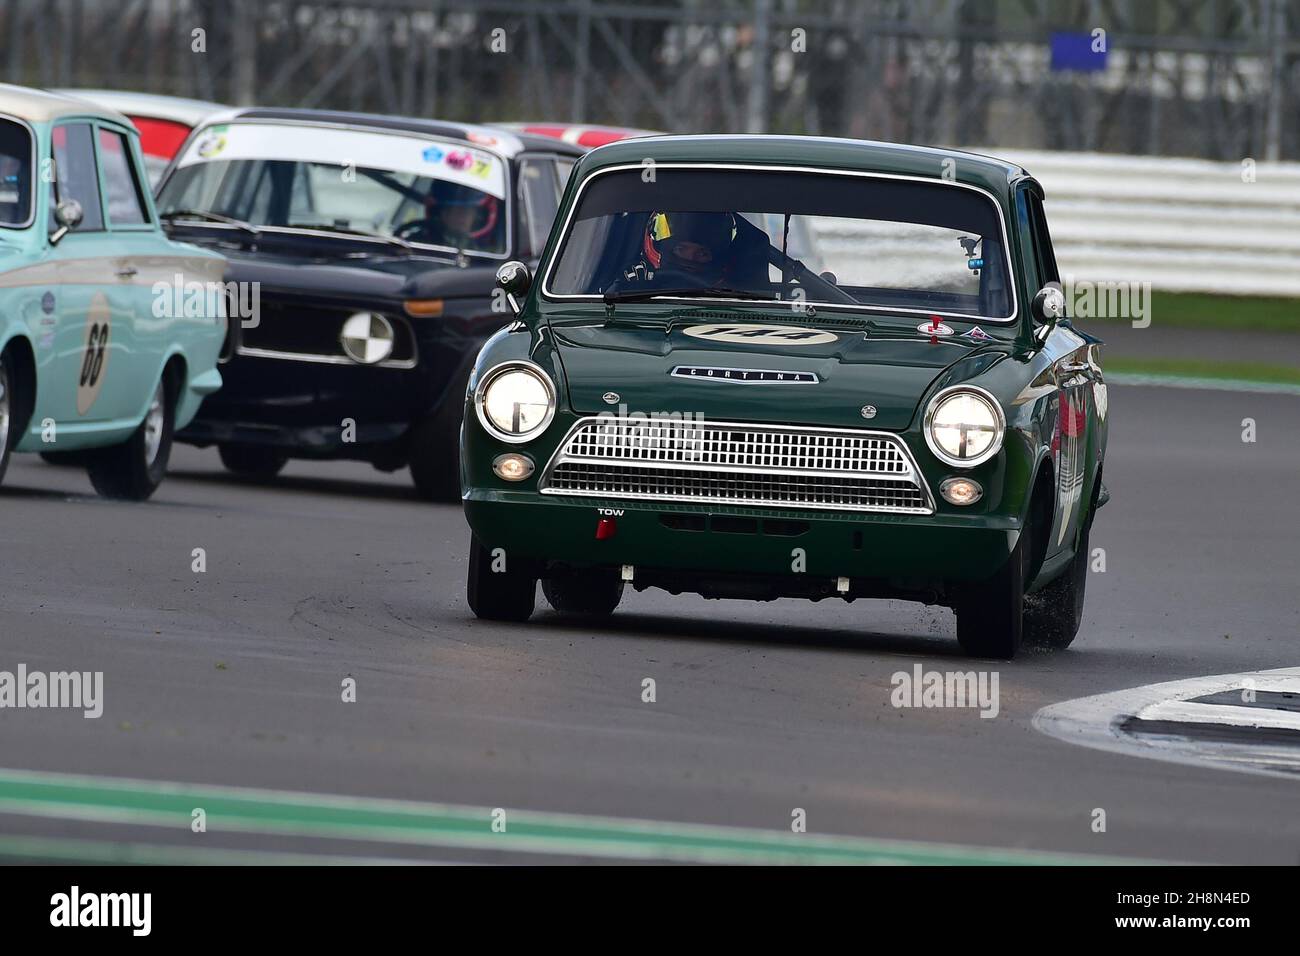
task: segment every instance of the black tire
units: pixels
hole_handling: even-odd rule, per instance
[[[84,467],[86,463],[86,456],[81,452],[42,452],[38,455],[45,463],[58,467]]]
[[[15,366],[10,354],[0,355],[0,482],[2,482],[7,469],[12,448],[17,442],[17,427],[15,421],[17,410],[17,393],[15,385],[17,378]]]
[[[419,497],[428,501],[451,502],[460,500],[459,431],[459,417],[452,426],[444,416],[433,416],[418,423],[411,429],[408,439],[408,462],[412,478]]]
[[[1052,582],[1025,598],[1025,639],[1027,643],[1042,647],[1061,649],[1068,647],[1075,639],[1082,621],[1089,560],[1089,526],[1085,526],[1074,557],[1065,572]]]
[[[503,551],[495,557],[471,535],[466,592],[468,604],[476,617],[487,620],[521,622],[526,621],[534,611],[537,579],[536,569],[530,562],[512,559]]]
[[[289,457],[270,448],[248,445],[223,444],[218,447],[218,452],[223,465],[228,471],[244,477],[260,479],[270,479],[277,475],[285,466]]]
[[[585,569],[580,571],[571,570],[560,572],[542,580],[543,595],[554,610],[562,613],[604,617],[611,615],[620,603],[624,590],[624,584],[617,569]]]
[[[174,425],[176,388],[165,373],[144,420],[128,440],[118,445],[90,451],[86,456],[86,466],[92,484],[101,497],[142,502],[150,497],[165,477],[171,451]],[[152,447],[151,436],[156,437],[157,445]]]
[[[1033,549],[1032,521],[1027,520],[1011,554],[1002,567],[989,579],[965,589],[956,607],[958,643],[967,654],[974,657],[1012,659],[1021,645],[1024,631],[1024,592],[1028,568]]]

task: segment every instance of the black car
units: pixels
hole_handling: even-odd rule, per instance
[[[561,190],[582,148],[551,139],[484,127],[374,115],[290,109],[247,109],[212,117],[193,132],[158,186],[158,210],[172,236],[217,250],[228,258],[227,291],[233,313],[221,390],[207,399],[193,422],[176,439],[199,446],[217,445],[226,468],[241,474],[269,478],[291,458],[357,458],[388,472],[409,465],[417,490],[428,499],[452,499],[459,495],[457,445],[467,378],[482,341],[513,318],[494,283],[496,269],[509,259],[536,262],[554,219]]]

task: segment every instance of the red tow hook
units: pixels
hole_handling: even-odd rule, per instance
[[[615,536],[617,528],[616,520],[613,518],[603,517],[598,520],[595,533],[595,539],[599,541],[609,539]]]

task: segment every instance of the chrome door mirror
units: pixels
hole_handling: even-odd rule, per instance
[[[516,260],[504,263],[496,272],[496,285],[504,294],[506,300],[513,314],[517,316],[521,310],[520,301],[526,294],[531,286],[532,276],[528,267],[525,263]]]
[[[72,199],[68,199],[59,202],[55,208],[54,217],[59,226],[49,237],[50,245],[56,245],[70,231],[75,228],[82,222],[84,213],[80,203]]]
[[[1065,299],[1063,291],[1055,284],[1045,286],[1038,291],[1032,300],[1031,309],[1034,318],[1037,322],[1047,325],[1053,324],[1065,317]]]

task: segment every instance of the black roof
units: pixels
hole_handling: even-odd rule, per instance
[[[470,134],[500,139],[504,136],[512,136],[518,139],[528,151],[543,151],[575,156],[581,156],[588,149],[550,137],[505,130],[499,128],[428,119],[356,112],[306,109],[256,107],[240,110],[237,115],[241,119],[277,120],[324,123],[339,125],[373,128],[428,135],[458,140],[481,146],[484,142],[474,140]]]

